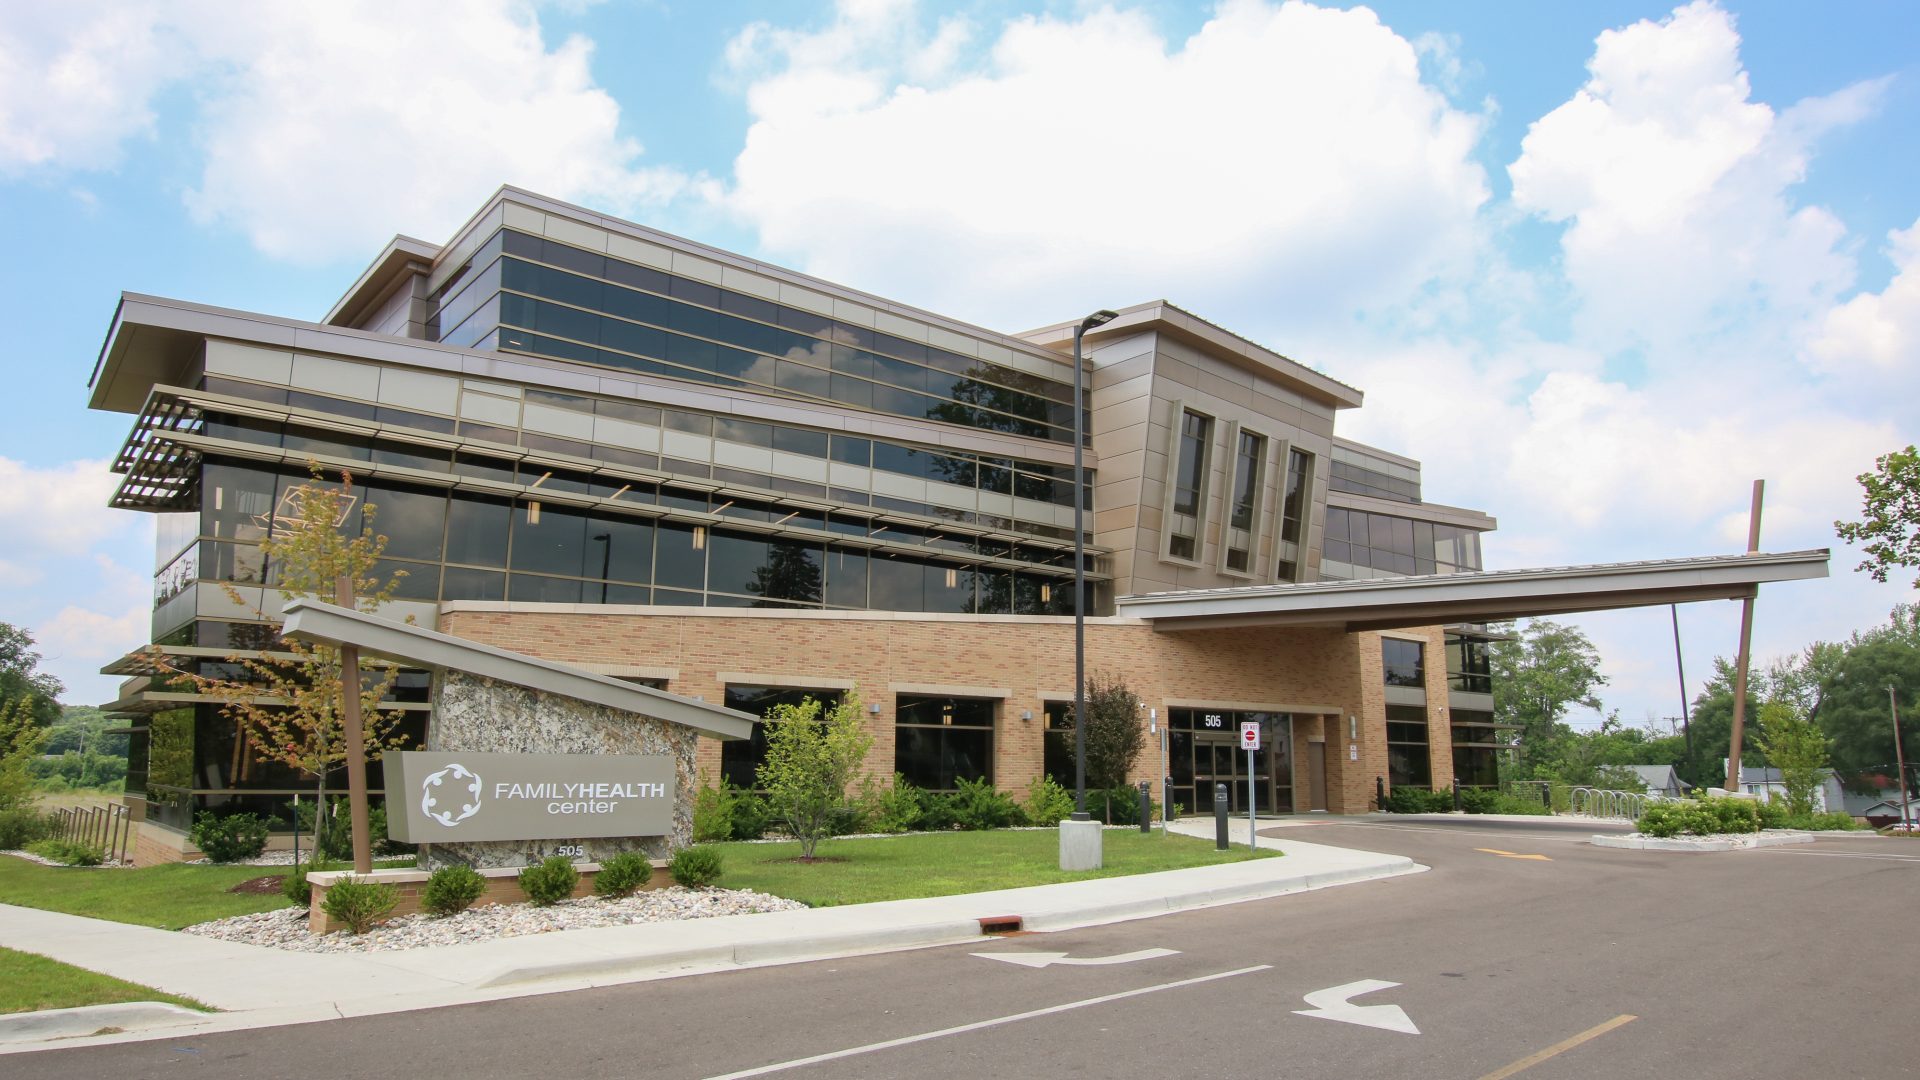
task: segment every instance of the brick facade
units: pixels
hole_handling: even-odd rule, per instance
[[[588,665],[598,671],[670,672],[668,691],[719,702],[727,681],[820,687],[852,686],[880,712],[867,714],[875,740],[867,770],[878,782],[890,782],[895,752],[892,703],[898,692],[935,692],[1000,699],[994,742],[994,779],[1002,790],[1020,792],[1042,772],[1045,701],[1072,697],[1074,624],[1070,618],[853,612],[808,612],[487,603],[447,604],[439,626],[445,632],[556,661]],[[1385,709],[1379,634],[1280,628],[1243,628],[1164,632],[1143,619],[1087,619],[1087,666],[1089,673],[1114,673],[1163,718],[1171,706],[1254,709],[1294,714],[1299,804],[1308,799],[1307,744],[1324,740],[1328,811],[1361,814],[1371,809],[1376,778],[1386,775]],[[1429,701],[1446,701],[1443,636],[1438,627],[1415,632],[1427,640]],[[1443,710],[1428,709],[1435,781],[1451,776],[1451,738]],[[703,738],[697,760],[709,777],[719,772],[720,744]],[[1150,746],[1133,779],[1150,781],[1159,764]]]

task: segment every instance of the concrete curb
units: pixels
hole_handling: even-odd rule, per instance
[[[54,1010],[0,1015],[0,1043],[43,1040],[90,1035],[111,1028],[129,1031],[207,1022],[213,1015],[171,1004],[156,1002],[129,1002]]]
[[[1621,836],[1596,835],[1590,840],[1594,846],[1623,849],[1692,852],[1715,852],[1797,844],[1813,843],[1816,839],[1811,832],[1778,831],[1765,833],[1690,839],[1648,837],[1637,833]]]

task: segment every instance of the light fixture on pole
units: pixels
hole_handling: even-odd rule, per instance
[[[1074,536],[1075,744],[1075,767],[1076,787],[1074,821],[1087,821],[1085,780],[1086,762],[1085,742],[1086,720],[1085,630],[1086,587],[1085,582],[1084,531],[1085,488],[1083,454],[1085,438],[1085,403],[1083,391],[1083,337],[1088,330],[1101,326],[1117,318],[1117,313],[1102,309],[1083,319],[1075,329],[1073,353],[1074,385]]]

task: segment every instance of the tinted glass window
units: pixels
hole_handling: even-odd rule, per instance
[[[449,506],[446,557],[448,561],[498,567],[506,565],[511,506],[504,500],[491,500],[462,495],[454,498]]]

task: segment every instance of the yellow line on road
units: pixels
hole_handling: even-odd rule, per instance
[[[1479,852],[1494,854],[1498,856],[1517,859],[1539,861],[1553,861],[1551,858],[1540,854],[1518,853],[1497,849],[1481,848],[1474,848]]]
[[[1484,1076],[1479,1080],[1503,1080],[1563,1053],[1637,1019],[1634,1015],[1624,1014]]]

